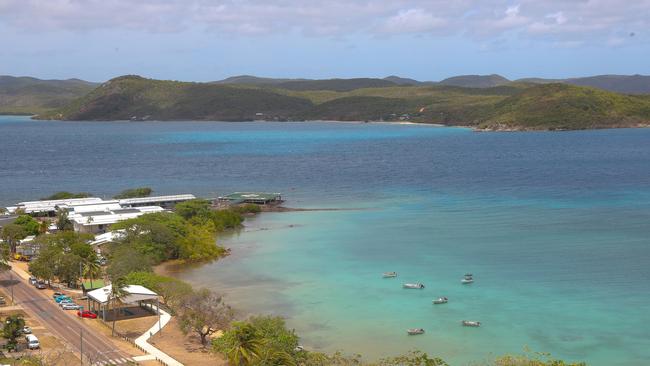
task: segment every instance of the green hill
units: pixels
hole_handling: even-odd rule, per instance
[[[61,107],[73,100],[88,93],[95,88],[98,84],[92,83],[77,79],[61,80],[43,80],[27,77],[0,76],[0,114],[32,114],[39,113]]]
[[[123,76],[103,84],[88,94],[53,112],[41,114],[41,119],[94,120],[212,120],[243,121],[256,119],[279,120],[404,121],[470,126],[491,129],[574,129],[637,126],[650,123],[650,96],[623,95],[596,89],[556,83],[542,84],[515,82],[493,87],[475,88],[442,85],[402,86],[396,85],[339,91],[331,90],[291,90],[278,86],[227,85],[210,83],[193,83],[147,79],[137,76]]]
[[[491,75],[463,75],[451,77],[443,80],[438,83],[444,85],[457,86],[461,87],[476,88],[485,88],[498,86],[503,85],[510,83],[511,81],[499,75],[493,74]]]
[[[269,118],[288,116],[295,113],[299,113],[311,107],[312,103],[307,99],[288,96],[260,89],[216,84],[153,80],[135,76],[123,76],[106,82],[85,96],[56,111],[38,116],[43,119],[90,120],[141,120],[145,119],[162,120],[209,120],[242,121],[258,118],[258,112]]]

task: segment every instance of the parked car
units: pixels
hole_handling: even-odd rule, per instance
[[[65,299],[59,302],[59,306],[61,306],[61,307],[65,304],[72,304],[75,302],[71,299]]]
[[[97,317],[98,316],[94,313],[89,311],[78,311],[77,314],[77,316],[84,318],[96,319]]]
[[[22,333],[25,334],[30,334],[32,333],[32,329],[28,326],[24,326],[22,330]]]
[[[53,296],[54,300],[55,299],[60,296],[66,296],[63,293],[59,292],[54,292],[52,296]]]
[[[64,300],[73,300],[69,297],[71,296],[61,295],[54,298],[54,302],[55,300],[58,304],[59,303]]]
[[[31,334],[27,334],[25,337],[26,342],[29,349],[36,349],[40,348],[40,344],[38,339],[35,335]]]
[[[36,288],[39,289],[46,289],[47,287],[47,286],[44,281],[38,281],[35,285]]]
[[[78,304],[72,303],[65,303],[60,307],[64,310],[78,310],[81,308]]]
[[[32,285],[36,285],[37,281],[38,280],[34,277],[29,277],[29,283]]]

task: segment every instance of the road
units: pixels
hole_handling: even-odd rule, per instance
[[[13,273],[13,281],[11,281],[9,271],[0,274],[0,282],[5,289],[8,297],[11,295],[10,287],[12,283],[15,302],[50,331],[58,336],[72,347],[78,354],[83,346],[84,365],[95,365],[118,364],[126,363],[126,360],[130,360],[130,356],[117,348],[108,338],[82,323],[76,316],[76,311],[62,311],[54,301],[19,277],[16,273]],[[83,333],[83,345],[81,342],[81,333]]]

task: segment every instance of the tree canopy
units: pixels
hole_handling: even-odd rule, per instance
[[[113,197],[115,199],[124,199],[133,198],[146,197],[150,196],[153,191],[151,188],[147,187],[138,187],[140,188],[127,189],[118,194]]]
[[[73,193],[65,191],[61,191],[40,199],[43,200],[59,200],[64,199],[85,198],[93,196],[89,193],[83,192],[77,193]]]

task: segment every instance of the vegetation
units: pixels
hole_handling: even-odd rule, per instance
[[[32,235],[38,235],[41,230],[41,223],[32,217],[28,215],[20,215],[12,224],[22,227],[24,231],[25,235],[29,236]]]
[[[73,100],[86,94],[96,87],[96,84],[75,79],[63,80],[43,80],[27,77],[22,77],[0,76],[0,114],[32,114],[39,113],[61,107]]]
[[[113,197],[115,199],[125,199],[132,198],[147,197],[151,195],[152,191],[152,189],[148,187],[139,187],[141,188],[128,189],[123,191],[119,194]]]
[[[65,191],[61,191],[53,194],[47,197],[41,198],[41,200],[59,200],[64,199],[85,198],[93,196],[89,193],[82,192],[80,193],[73,193]]]
[[[23,226],[15,224],[9,224],[4,226],[0,232],[0,237],[7,246],[9,250],[10,254],[14,254],[19,241],[25,238],[27,234]]]
[[[17,339],[22,335],[22,331],[25,324],[24,318],[20,315],[12,315],[7,317],[3,325],[2,332],[3,338],[7,339],[7,343],[5,347],[9,350],[17,350]]]
[[[196,333],[200,338],[203,345],[207,345],[207,337],[218,329],[223,329],[228,325],[233,316],[233,312],[231,308],[223,302],[222,297],[206,289],[193,292],[188,296],[183,297],[180,306],[181,310],[179,318],[179,323],[182,331],[186,334],[190,332]]]
[[[87,95],[52,113],[42,115],[40,118],[105,120],[114,119],[154,119],[163,120],[182,119],[201,120],[210,119],[239,121],[256,119],[303,120],[342,120],[346,121],[405,120],[416,122],[462,125],[491,129],[574,129],[634,126],[650,123],[650,96],[629,96],[586,87],[557,83],[511,82],[497,75],[454,77],[433,85],[396,82],[383,79],[291,80],[256,84],[224,83],[187,83],[146,79],[136,76],[119,77],[104,84]]]
[[[39,256],[29,264],[29,270],[34,276],[49,282],[56,278],[60,281],[68,283],[69,286],[73,286],[80,278],[84,271],[84,267],[89,267],[88,263],[95,263],[97,259],[95,252],[88,242],[92,239],[92,235],[88,234],[81,234],[70,231],[62,231],[54,234],[38,236],[35,241],[40,247]]]
[[[158,275],[152,272],[142,271],[132,272],[123,277],[126,283],[134,285],[140,285],[148,288],[159,294],[162,298],[162,300],[172,311],[174,313],[180,308],[185,299],[193,294],[193,290],[190,285],[180,280],[170,277]]]

